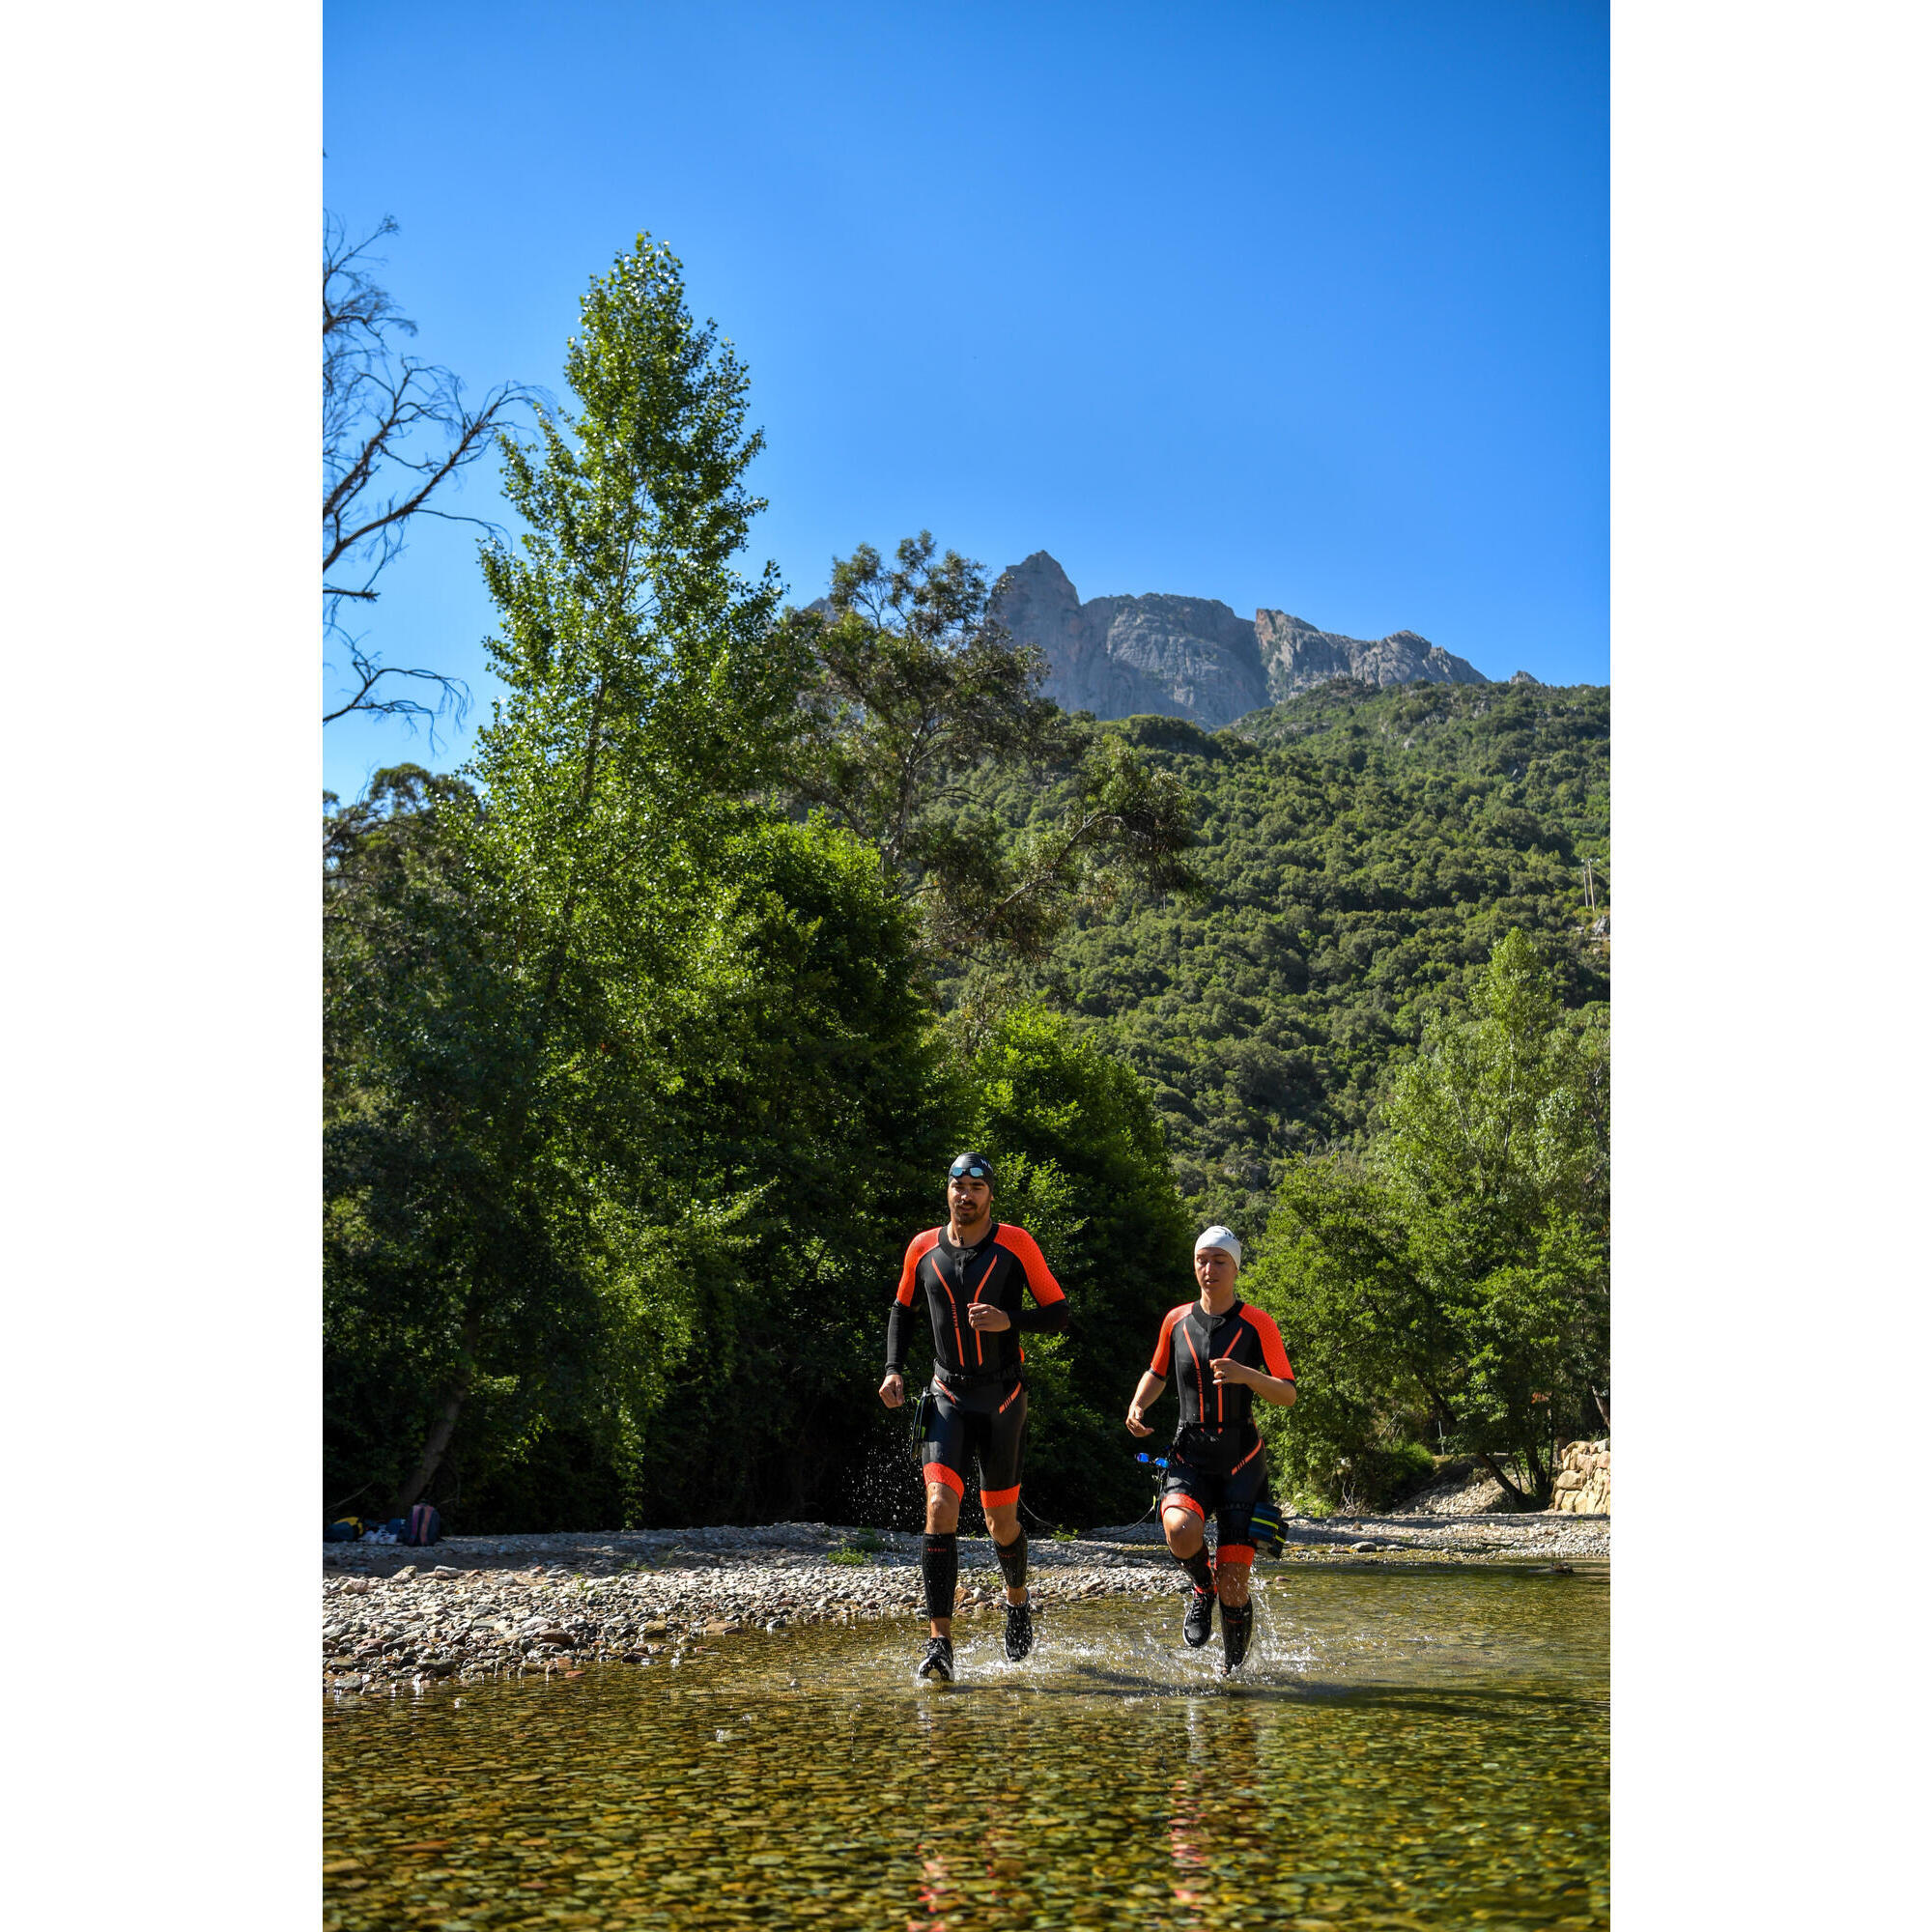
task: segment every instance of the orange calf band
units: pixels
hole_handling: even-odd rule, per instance
[[[995,1492],[980,1491],[980,1499],[984,1509],[1004,1508],[1016,1502],[1020,1492],[1020,1486],[1016,1485],[1009,1489]]]
[[[1251,1546],[1223,1544],[1216,1551],[1217,1566],[1248,1567],[1253,1564],[1255,1552]]]

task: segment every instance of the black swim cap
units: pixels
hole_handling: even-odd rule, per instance
[[[994,1180],[992,1163],[984,1156],[977,1152],[967,1151],[955,1157],[949,1170],[949,1179],[971,1178],[984,1180],[990,1188]]]

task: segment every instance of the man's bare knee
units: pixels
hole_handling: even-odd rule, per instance
[[[1248,1569],[1242,1565],[1230,1563],[1217,1567],[1217,1586],[1220,1602],[1232,1607],[1239,1607],[1246,1604],[1249,1595]]]
[[[1163,1523],[1169,1548],[1178,1557],[1191,1556],[1202,1545],[1202,1530],[1198,1520],[1188,1511],[1178,1509],[1163,1513]]]
[[[956,1530],[960,1507],[960,1496],[948,1486],[940,1483],[929,1483],[926,1487],[926,1515],[925,1527],[928,1534],[950,1534]]]
[[[1020,1527],[1017,1503],[989,1509],[985,1512],[990,1535],[996,1544],[1009,1545],[1018,1536]]]

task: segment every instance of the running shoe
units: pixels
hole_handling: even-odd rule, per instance
[[[918,1672],[919,1678],[950,1683],[953,1680],[953,1652],[950,1638],[936,1636],[929,1639],[924,1659]]]
[[[1199,1648],[1209,1642],[1216,1593],[1212,1590],[1190,1585],[1190,1595],[1182,1625],[1183,1639],[1191,1647]]]
[[[1005,1613],[1005,1653],[1009,1661],[1019,1662],[1028,1656],[1034,1644],[1034,1630],[1030,1601],[1015,1605],[1008,1603]]]
[[[1236,1670],[1244,1661],[1253,1629],[1254,1609],[1251,1603],[1237,1608],[1224,1605],[1222,1614],[1222,1631],[1224,1654],[1222,1668],[1224,1674]]]

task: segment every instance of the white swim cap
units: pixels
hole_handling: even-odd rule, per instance
[[[1224,1226],[1217,1224],[1207,1229],[1196,1240],[1194,1252],[1198,1255],[1205,1249],[1220,1249],[1228,1253],[1238,1268],[1240,1264],[1242,1251],[1240,1242],[1231,1230]]]

